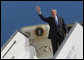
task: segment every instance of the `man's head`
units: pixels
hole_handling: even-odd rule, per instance
[[[51,11],[51,15],[52,17],[56,17],[57,16],[57,12],[56,9],[52,9]]]

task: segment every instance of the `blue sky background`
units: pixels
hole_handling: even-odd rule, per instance
[[[83,22],[83,2],[81,1],[1,1],[1,48],[3,45],[10,37],[16,30],[22,28],[20,27],[35,25],[41,24],[45,24],[45,22],[40,19],[36,10],[35,9],[35,8],[38,4],[41,8],[42,14],[46,17],[51,16],[50,13],[51,9],[53,9],[53,8],[57,10],[58,14],[58,16],[63,17],[65,21],[65,23],[73,23],[77,21],[79,22]]]

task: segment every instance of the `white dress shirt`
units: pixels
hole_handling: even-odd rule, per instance
[[[55,20],[55,21],[58,26],[58,17],[56,15]]]

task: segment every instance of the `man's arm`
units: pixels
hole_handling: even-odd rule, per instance
[[[64,22],[63,17],[62,19],[62,23],[63,29],[66,35],[68,33],[68,29],[65,23]]]
[[[39,14],[39,16],[43,21],[48,22],[50,21],[49,18],[44,17],[42,14]]]
[[[37,6],[36,9],[38,13],[39,16],[43,21],[48,22],[50,21],[49,18],[44,17],[41,13],[41,10],[39,6]]]

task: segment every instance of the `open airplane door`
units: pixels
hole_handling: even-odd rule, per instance
[[[54,56],[54,59],[83,59],[83,28],[79,23],[75,23],[71,29],[68,35],[68,37],[67,35],[63,42]]]

